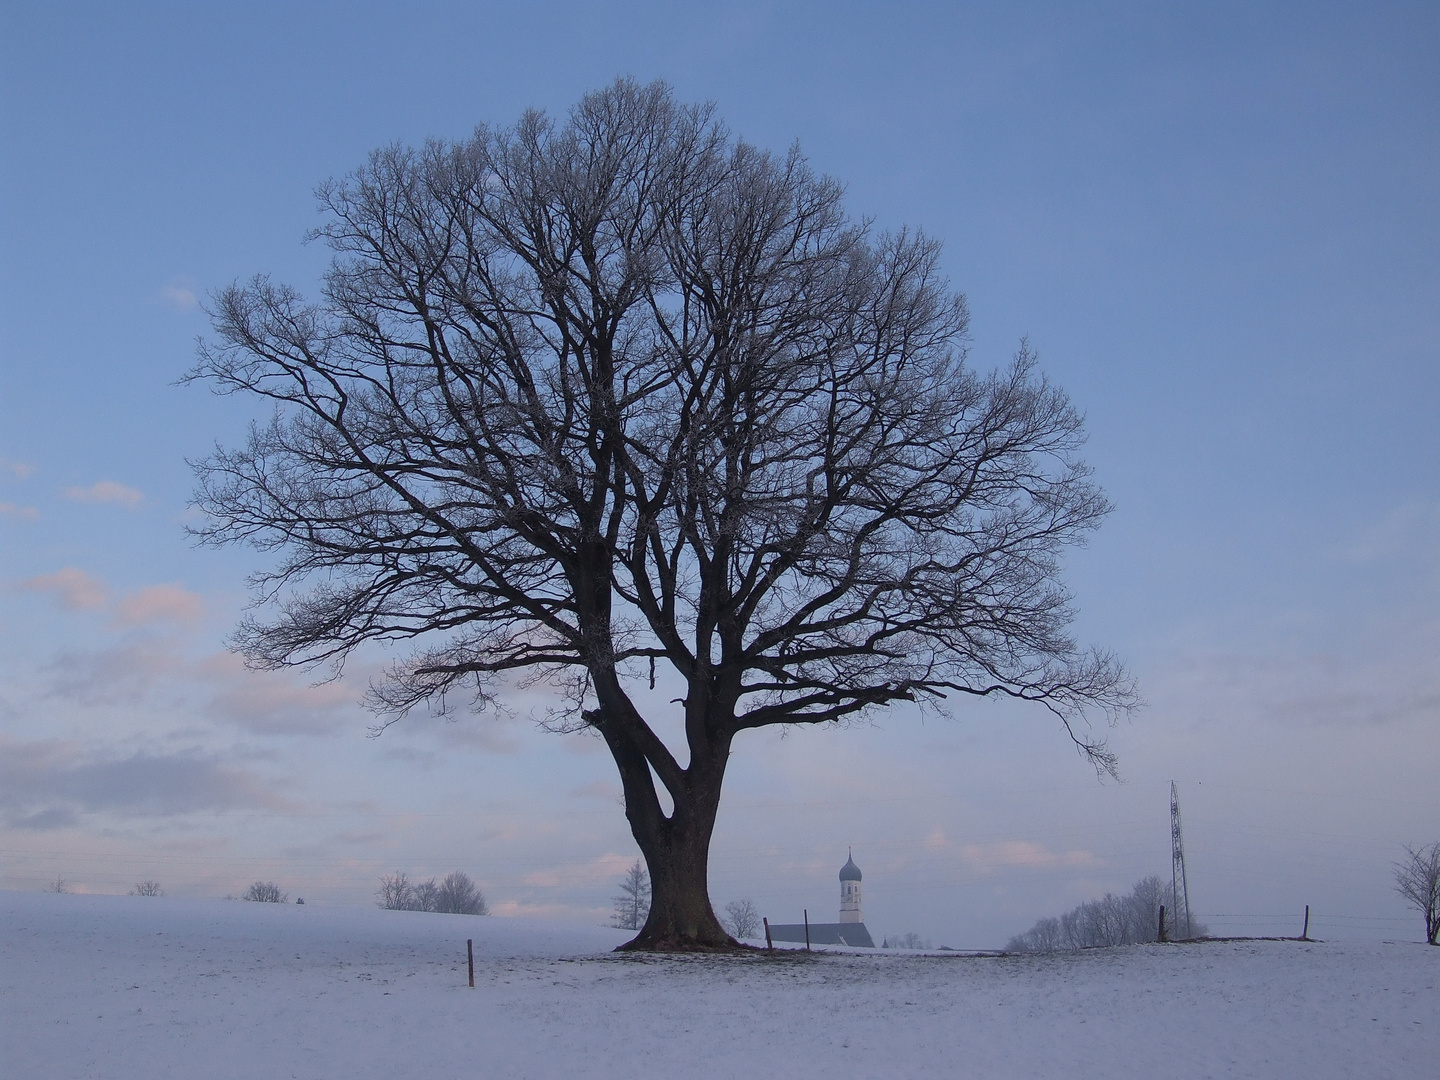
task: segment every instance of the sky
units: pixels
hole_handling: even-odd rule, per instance
[[[544,689],[513,695],[510,719],[413,717],[374,738],[359,696],[386,654],[363,654],[339,683],[248,671],[226,647],[266,554],[193,547],[190,460],[242,437],[258,406],[184,385],[212,292],[262,271],[313,294],[329,254],[304,236],[319,223],[313,190],[383,145],[467,136],[479,122],[509,124],[530,106],[561,115],[584,93],[623,75],[669,81],[682,101],[712,101],[735,133],[774,151],[798,143],[815,167],[845,183],[849,210],[883,228],[917,226],[944,242],[943,268],[970,303],[973,365],[1003,365],[1024,335],[1088,420],[1087,458],[1116,509],[1088,546],[1067,559],[1079,640],[1115,650],[1136,677],[1147,706],[1109,732],[1122,780],[1098,779],[1044,709],[985,701],[956,703],[949,720],[894,710],[845,728],[750,731],[737,740],[711,857],[714,901],[749,898],[774,922],[833,919],[847,848],[864,871],[864,917],[876,937],[913,931],[937,945],[995,947],[1040,918],[1170,869],[1169,784],[1180,794],[1193,911],[1218,932],[1297,933],[1306,903],[1322,937],[1419,936],[1390,879],[1403,845],[1440,841],[1440,199],[1440,9],[1431,4],[530,3],[43,4],[10,1],[0,11],[0,888],[121,892],[152,878],[173,895],[227,896],[262,878],[317,903],[368,904],[383,872],[471,873],[497,912],[602,923],[634,848],[603,743],[537,729]]]

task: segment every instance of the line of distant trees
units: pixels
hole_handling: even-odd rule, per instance
[[[1010,939],[1005,947],[1006,951],[1027,953],[1156,942],[1159,938],[1159,907],[1164,904],[1167,912],[1167,936],[1175,938],[1184,932],[1183,927],[1176,931],[1173,913],[1175,908],[1171,887],[1152,875],[1137,883],[1130,894],[1118,896],[1108,893],[1101,899],[1083,903],[1060,917],[1040,919],[1026,932]],[[1189,937],[1202,937],[1208,935],[1208,928],[1192,920]]]
[[[411,882],[403,870],[381,877],[381,884],[377,892],[377,906],[383,909],[474,915],[489,915],[489,907],[480,889],[466,873],[454,871],[438,882],[433,878],[420,882]]]

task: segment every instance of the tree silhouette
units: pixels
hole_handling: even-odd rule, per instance
[[[280,557],[256,582],[269,615],[242,623],[236,643],[258,667],[336,664],[366,641],[417,642],[370,691],[382,728],[416,706],[485,708],[516,679],[544,680],[559,692],[549,726],[601,735],[619,768],[631,829],[649,868],[654,900],[634,947],[719,949],[733,945],[710,908],[707,855],[732,742],[740,732],[770,725],[840,721],[894,703],[1001,694],[1043,703],[1100,769],[1114,760],[1082,720],[1090,706],[1110,716],[1133,703],[1129,681],[1110,655],[1080,649],[1067,633],[1072,607],[1058,576],[1061,550],[1084,539],[1109,509],[1078,456],[1083,421],[1024,346],[1004,370],[984,376],[966,365],[967,306],[940,274],[938,244],[914,231],[879,236],[844,213],[839,183],[813,173],[797,150],[777,157],[731,137],[709,108],[676,104],[667,86],[622,80],[581,100],[564,124],[532,111],[511,128],[481,128],[467,141],[382,149],[352,175],[318,190],[334,260],[317,303],[262,277],[219,293],[194,377],[271,402],[275,413],[240,445],[197,463],[205,542],[248,541]],[[654,680],[657,663],[678,677],[685,752],[668,747],[630,691]]]

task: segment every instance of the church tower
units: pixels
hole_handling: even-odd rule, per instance
[[[849,854],[846,863],[840,871],[839,876],[841,887],[841,903],[839,915],[839,923],[863,923],[861,908],[861,883],[862,875],[860,870],[853,861],[853,854]]]

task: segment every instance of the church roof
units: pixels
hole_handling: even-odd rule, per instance
[[[816,945],[840,945],[863,948],[875,948],[873,940],[864,923],[838,923],[828,924],[812,923],[808,925],[809,943]],[[769,924],[772,941],[797,943],[806,941],[807,927],[803,924]]]
[[[853,861],[853,855],[847,858],[847,862],[842,868],[839,873],[839,881],[862,881],[862,875],[860,870]]]

